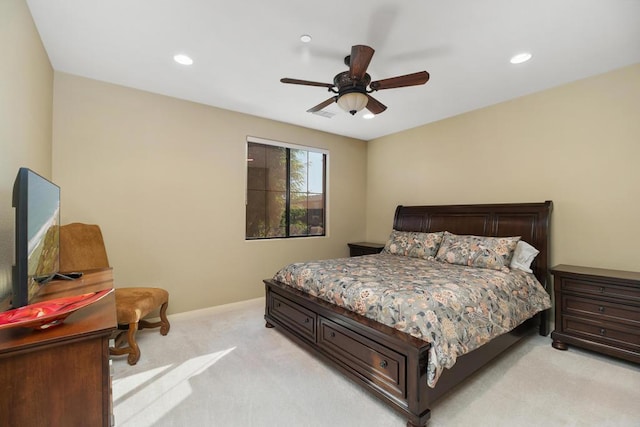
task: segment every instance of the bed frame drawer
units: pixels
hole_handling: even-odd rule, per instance
[[[356,375],[365,378],[374,385],[395,396],[402,398],[406,397],[406,385],[405,381],[406,363],[404,356],[396,352],[347,329],[327,319],[320,317],[318,340],[319,347],[340,361],[344,362],[343,366]]]
[[[285,322],[293,329],[302,336],[314,342],[316,341],[316,334],[317,314],[277,294],[270,293],[269,297],[271,300],[269,304],[270,310],[270,314],[275,318]]]

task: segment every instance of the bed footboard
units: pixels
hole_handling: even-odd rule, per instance
[[[425,426],[431,414],[426,404],[427,383],[426,372],[427,354],[430,344],[358,315],[288,287],[274,280],[265,280],[266,290],[265,320],[268,326],[274,326],[315,355],[322,358],[368,390],[375,396],[408,418],[410,426]]]
[[[284,285],[274,280],[264,280],[266,291],[265,319],[267,328],[274,326],[315,355],[325,360],[393,409],[407,417],[409,427],[425,427],[430,417],[430,405],[438,398],[531,331],[536,331],[536,326],[529,322],[520,327],[461,357],[453,368],[444,372],[434,389],[427,386],[428,343]]]

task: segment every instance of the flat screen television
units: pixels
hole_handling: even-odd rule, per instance
[[[18,308],[30,303],[42,285],[53,278],[59,270],[59,235],[60,213],[60,188],[56,185],[28,168],[20,168],[14,183],[13,194],[13,207],[15,207],[15,262],[12,280],[12,295],[11,304],[13,308]]]

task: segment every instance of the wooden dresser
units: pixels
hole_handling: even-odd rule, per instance
[[[111,380],[109,358],[109,339],[116,326],[115,296],[113,292],[100,300],[71,314],[62,324],[46,330],[39,331],[23,328],[0,329],[0,426],[63,426],[67,427],[110,426],[112,422]],[[53,281],[44,286],[38,301],[69,296],[113,288],[112,269],[105,269],[85,273],[82,278],[72,281]]]
[[[551,270],[554,277],[555,313],[555,331],[551,334],[553,347],[562,350],[567,350],[567,344],[577,346],[634,362],[640,363],[640,273],[566,265],[558,265]]]

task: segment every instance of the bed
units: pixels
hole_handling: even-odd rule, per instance
[[[536,331],[545,336],[549,331],[547,309],[532,311],[523,322],[520,318],[515,327],[504,320],[505,331],[498,330],[487,340],[478,340],[478,346],[471,345],[467,352],[457,355],[448,367],[441,360],[443,344],[433,335],[425,336],[414,325],[382,323],[369,313],[366,306],[360,309],[352,304],[337,305],[343,298],[334,292],[293,286],[297,283],[309,281],[289,277],[299,268],[308,273],[310,265],[295,263],[282,269],[272,278],[264,280],[266,292],[265,318],[267,327],[276,327],[288,337],[328,362],[395,410],[407,417],[407,427],[425,426],[430,416],[430,407],[434,401],[524,337]],[[489,238],[517,236],[540,251],[530,265],[531,272],[549,296],[549,224],[552,202],[540,203],[415,206],[397,206],[394,216],[393,233],[419,232],[429,236],[440,235],[443,239],[459,236],[485,236]],[[357,271],[365,271],[373,278],[357,281],[361,285],[368,280],[374,282],[384,281],[385,272],[372,270],[376,264],[382,269],[397,268],[389,260],[398,263],[397,275],[405,277],[410,272],[428,280],[429,275],[415,266],[445,264],[451,271],[459,267],[467,272],[459,275],[466,282],[466,275],[494,274],[499,278],[503,276],[520,276],[529,282],[531,275],[506,268],[482,269],[449,265],[426,255],[411,259],[389,255],[389,242],[383,254],[326,261],[325,270],[314,274],[328,277],[331,270],[347,271],[350,265]],[[385,290],[385,298],[400,298],[389,290]],[[487,275],[485,282],[493,282],[499,279]],[[357,280],[347,277],[340,279],[341,283]],[[467,304],[468,309],[473,311],[472,304]],[[393,280],[393,271],[387,281]]]

